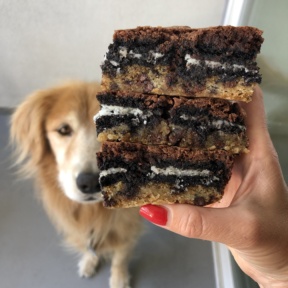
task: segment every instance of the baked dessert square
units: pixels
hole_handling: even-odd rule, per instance
[[[96,124],[98,138],[99,142],[114,141],[134,142],[149,145],[165,145],[189,148],[192,150],[205,149],[212,150],[219,149],[223,149],[234,153],[247,152],[248,142],[244,120],[244,113],[238,103],[229,101],[224,99],[210,98],[204,98],[172,97],[161,95],[154,95],[117,91],[119,92],[105,91],[98,93],[97,98],[101,106],[99,113],[95,115],[94,120]]]
[[[202,206],[221,200],[226,185],[230,178],[234,159],[234,156],[223,150],[210,151],[206,150],[191,151],[190,149],[171,146],[153,145],[143,145],[138,143],[118,142],[105,142],[102,146],[102,151],[97,153],[98,164],[100,171],[100,184],[104,199],[104,206],[116,208],[125,208],[143,205],[148,203],[157,204],[180,203],[191,204]]]
[[[197,97],[213,97],[250,102],[254,85],[261,82],[261,77],[256,61],[256,57],[263,41],[262,31],[256,28],[247,26],[243,27],[224,26],[196,29],[188,27],[151,27],[147,26],[131,29],[114,31],[113,43],[109,46],[102,68],[102,85],[105,90],[117,91],[117,90],[166,95]]]

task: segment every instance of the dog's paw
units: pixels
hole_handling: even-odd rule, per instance
[[[87,254],[84,254],[78,264],[78,273],[80,277],[88,278],[94,275],[99,264],[99,259],[97,256],[90,253],[85,253]]]
[[[132,287],[128,284],[130,283],[120,282],[122,281],[118,282],[114,281],[110,279],[110,286],[108,287],[113,288],[130,288]]]
[[[127,271],[123,271],[122,269],[112,269],[111,273],[110,282],[110,288],[131,288],[129,284],[130,280],[129,273],[128,275]]]

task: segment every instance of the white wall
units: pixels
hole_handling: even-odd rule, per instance
[[[113,0],[20,0],[0,0],[0,107],[14,107],[29,93],[35,90],[47,87],[67,79],[100,80],[101,75],[100,64],[111,40],[114,29],[131,28],[142,25],[161,26],[186,25],[193,27],[201,27],[212,26],[221,24],[226,2],[225,0],[126,0],[119,1]]]

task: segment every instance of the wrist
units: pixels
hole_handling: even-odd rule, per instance
[[[260,288],[287,288],[288,286],[288,282],[283,282],[281,283],[267,283],[263,285],[262,285],[258,283]]]
[[[282,280],[266,279],[268,280],[258,283],[260,288],[287,288],[288,286],[288,279],[283,279],[283,282]]]

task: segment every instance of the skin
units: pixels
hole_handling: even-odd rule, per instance
[[[157,206],[149,205],[141,208],[140,212],[147,219],[166,229],[187,237],[220,242],[227,245],[241,269],[258,283],[261,288],[288,287],[288,190],[282,174],[277,154],[270,138],[267,128],[265,116],[262,92],[257,86],[253,96],[253,101],[247,104],[241,104],[247,113],[247,131],[250,142],[250,153],[238,157],[235,163],[232,176],[221,201],[208,207],[199,207],[181,204]]]

